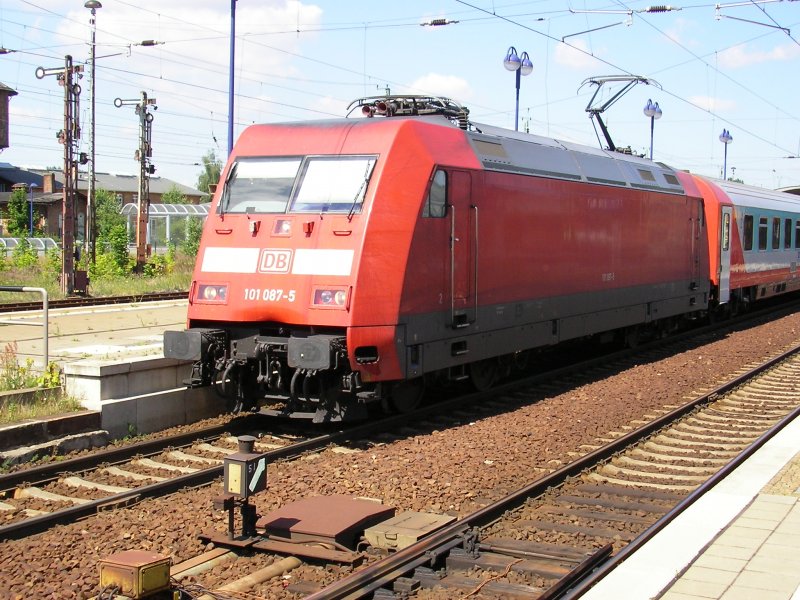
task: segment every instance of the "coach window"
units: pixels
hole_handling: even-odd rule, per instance
[[[781,219],[778,217],[774,217],[772,225],[772,249],[774,250],[779,249],[780,245]]]
[[[795,231],[794,246],[796,249],[800,248],[800,220],[796,221],[795,222]]]
[[[791,248],[792,244],[792,220],[788,218],[784,220],[784,248]]]
[[[752,215],[744,215],[744,230],[743,234],[744,250],[747,251],[752,250],[753,248],[754,219]]]
[[[766,250],[768,245],[768,221],[767,217],[760,217],[759,221],[758,240],[758,250]]]
[[[423,211],[423,217],[441,218],[446,216],[447,182],[447,176],[445,171],[437,169],[431,182],[430,188]]]

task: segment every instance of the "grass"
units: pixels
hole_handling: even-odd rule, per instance
[[[10,401],[0,405],[0,424],[5,425],[14,423],[29,419],[38,419],[59,414],[83,410],[80,401],[72,397],[64,396],[58,391],[47,390],[38,393],[32,402]]]
[[[89,287],[89,295],[95,297],[126,295],[139,295],[151,292],[174,291],[188,290],[191,281],[194,258],[178,252],[168,273],[152,276],[130,273],[117,277],[98,277],[91,279]],[[0,254],[0,278],[5,286],[26,286],[47,289],[49,299],[65,298],[61,291],[57,273],[53,272],[52,266],[48,267],[46,259],[40,259],[37,267],[20,267],[15,265],[11,258],[3,258]],[[41,297],[23,293],[0,292],[0,302],[19,302],[33,299],[37,300]]]
[[[33,368],[33,359],[27,359],[24,364],[19,364],[16,342],[8,342],[0,353],[0,424],[8,424],[27,419],[35,419],[83,409],[80,400],[63,395],[61,391],[61,374],[57,364],[50,362],[44,373],[37,373]],[[18,394],[8,393],[18,390],[29,390],[35,388],[44,388],[29,394]]]

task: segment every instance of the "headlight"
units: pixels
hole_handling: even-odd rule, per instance
[[[340,289],[332,289],[327,288],[323,289],[317,289],[314,291],[313,302],[313,306],[320,307],[340,309],[346,308],[348,295],[346,290]]]
[[[207,284],[199,284],[196,300],[204,302],[215,303],[227,303],[227,285]]]

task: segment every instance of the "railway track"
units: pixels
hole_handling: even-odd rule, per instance
[[[144,499],[174,492],[182,488],[207,484],[222,474],[223,457],[236,451],[236,436],[247,433],[259,435],[258,447],[274,458],[283,458],[327,443],[327,436],[305,438],[292,434],[264,434],[257,417],[237,419],[225,425],[93,453],[87,456],[52,463],[0,476],[0,539],[16,539],[37,533],[55,525],[69,523],[97,512],[129,505]]]
[[[307,457],[320,459],[313,447],[320,448],[331,444],[343,445],[361,447],[374,445],[379,453],[377,446],[391,444],[394,439],[402,440],[428,434],[432,431],[446,432],[448,428],[461,428],[467,424],[485,422],[486,417],[511,411],[518,407],[534,403],[540,398],[548,398],[555,393],[568,392],[579,389],[586,383],[600,381],[619,372],[626,371],[633,365],[653,361],[703,345],[710,341],[705,335],[718,339],[720,333],[699,334],[695,333],[691,340],[680,341],[672,340],[667,344],[645,350],[640,346],[635,354],[630,352],[587,362],[560,371],[527,379],[494,389],[487,393],[456,398],[451,401],[433,406],[408,417],[394,417],[385,421],[371,423],[366,428],[349,430],[345,432],[335,432],[333,437],[318,441],[310,440],[306,450],[287,451],[287,455],[313,451],[315,455]],[[75,507],[83,512],[59,520],[50,520],[49,524],[29,520],[24,528],[2,535],[8,540],[9,548],[27,548],[26,552],[36,551],[40,543],[36,539],[47,540],[57,531],[48,532],[45,537],[35,538],[28,540],[20,539],[49,527],[57,522],[67,523],[75,519],[91,515],[100,510],[107,510],[133,503],[149,495],[162,496],[171,490],[164,488],[159,489],[146,487],[130,494],[129,498],[119,497],[113,500]],[[139,523],[133,511],[121,511],[120,517],[109,517],[107,512],[94,519],[84,521],[79,530],[74,527],[66,528],[70,533],[63,543],[70,545],[56,551],[69,556],[68,546],[79,544],[86,531],[99,540],[106,538],[107,530],[113,522],[130,524]],[[207,578],[198,576],[196,582],[208,581],[213,588],[254,570],[258,570],[276,557],[258,554],[252,558],[236,557],[235,564],[229,564],[210,573]],[[314,570],[304,564],[292,574],[292,581],[303,579],[303,594],[319,590],[319,582],[315,579]],[[210,471],[211,477],[208,481],[199,483],[187,473],[184,479],[176,479],[172,489],[191,488],[217,481],[222,469],[218,466],[216,472]],[[62,478],[58,471],[68,471],[73,474],[82,470],[77,464],[67,465],[65,461],[56,465],[49,477]],[[295,470],[290,464],[277,465],[273,476],[287,480]],[[96,582],[96,565],[92,562],[81,576],[83,581]],[[512,583],[537,585],[541,582],[525,580],[517,571],[509,570]],[[272,593],[282,587],[279,580],[273,584],[267,584],[260,589],[270,597],[283,597]],[[8,582],[9,589],[16,589],[15,580],[24,581],[26,576],[15,571],[15,579]],[[33,480],[29,474],[16,473],[12,476],[24,478],[17,483]],[[252,430],[245,428],[235,431],[231,426],[230,433],[234,435]],[[213,557],[198,557],[196,562],[215,561]],[[196,554],[198,543],[193,543],[194,549],[191,554],[182,553],[183,558]],[[325,572],[346,572],[329,566]],[[205,511],[204,502],[211,504],[209,499],[201,501],[200,510]],[[200,494],[208,498],[214,492],[209,490]],[[168,531],[173,529],[168,520],[164,525]],[[419,585],[401,580],[400,585]],[[309,470],[303,468],[307,463],[300,463],[300,472]],[[169,443],[176,448],[179,444],[174,440]],[[214,441],[200,440],[215,445],[220,445]],[[531,476],[544,471],[529,471]],[[157,537],[161,528],[151,532]],[[7,518],[0,511],[0,521]],[[373,555],[368,557],[367,562],[377,558]],[[59,542],[53,541],[53,547],[58,548]],[[45,558],[43,564],[49,564],[50,558]],[[584,448],[582,452],[590,452],[591,448]],[[456,540],[454,547],[459,546],[460,540]],[[625,547],[616,555],[624,554]],[[269,461],[277,460],[274,454]],[[89,463],[96,459],[86,458]],[[20,540],[16,542],[9,541],[15,538]],[[333,578],[327,577],[325,584]],[[188,498],[179,502],[189,502]],[[575,566],[568,563],[564,567]],[[142,448],[139,453],[146,454]],[[289,580],[283,580],[285,585]],[[370,494],[376,497],[381,495]]]
[[[77,296],[61,299],[53,299],[48,301],[48,309],[83,307],[114,304],[124,304],[187,299],[188,291],[176,291],[174,292],[158,292],[135,295],[98,297],[84,296]],[[19,312],[42,309],[42,301],[22,302],[13,301],[9,302],[0,302],[0,312]]]
[[[222,462],[225,455],[236,450],[235,439],[223,439],[226,434],[237,435],[254,432],[237,421],[231,425],[122,447],[0,476],[0,539],[22,538],[58,524],[68,523],[99,511],[129,505],[140,500],[173,492],[182,488],[206,485],[222,475]],[[628,368],[635,362],[657,360],[677,351],[687,343],[703,343],[706,335],[715,336],[715,328],[707,331],[695,331],[644,347],[589,359],[563,367],[550,368],[546,372],[502,385],[485,392],[458,395],[405,415],[397,415],[321,435],[308,435],[281,448],[261,447],[267,450],[269,462],[295,456],[333,444],[360,439],[386,441],[402,430],[408,432],[419,425],[446,428],[455,423],[479,419],[488,415],[508,412],[559,389],[569,389]]]
[[[557,599],[568,589],[574,598],[582,587],[592,585],[584,577],[601,564],[629,554],[669,522],[706,489],[712,486],[800,413],[800,347],[797,347],[631,432],[618,432],[605,446],[589,449],[571,464],[462,519],[414,545],[391,555],[309,596],[313,600],[367,597],[375,592],[379,598],[414,591],[423,599],[428,589],[454,597],[469,593],[472,598],[488,597]],[[301,581],[297,589],[309,589]]]

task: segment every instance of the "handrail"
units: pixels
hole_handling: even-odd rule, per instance
[[[32,292],[42,294],[43,314],[43,323],[31,323],[19,321],[1,321],[8,324],[43,326],[43,371],[46,371],[49,363],[49,349],[48,345],[49,341],[48,303],[48,293],[46,289],[33,287],[21,286],[0,286],[0,291],[5,292]]]
[[[478,222],[479,210],[477,205],[472,205],[475,215],[474,234],[475,238],[474,243],[474,289],[475,311],[473,324],[477,322],[478,316],[478,271],[479,267],[478,263],[479,257],[479,224]]]

